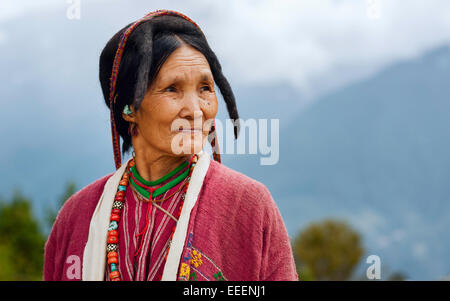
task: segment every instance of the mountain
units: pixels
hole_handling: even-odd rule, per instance
[[[448,231],[450,224],[450,113],[450,47],[446,46],[430,52],[416,59],[397,63],[371,77],[324,96],[305,109],[299,111],[290,123],[280,129],[280,159],[278,164],[271,166],[259,166],[256,158],[238,158],[229,162],[231,166],[263,182],[268,186],[282,213],[291,236],[308,223],[326,217],[346,218],[363,234],[368,254],[379,255],[382,263],[393,269],[402,271],[412,279],[437,279],[450,274],[450,243]]]

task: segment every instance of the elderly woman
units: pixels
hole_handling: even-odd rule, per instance
[[[82,189],[69,199],[59,213],[45,247],[44,280],[51,280],[270,280],[296,280],[297,276],[289,239],[279,211],[266,186],[221,164],[214,124],[218,106],[215,83],[224,97],[231,120],[239,120],[232,90],[223,74],[217,58],[199,27],[187,17],[174,11],[160,10],[149,14],[118,32],[106,45],[100,57],[100,79],[106,104],[110,108],[114,155],[117,170]],[[127,152],[132,146],[132,158],[122,165],[121,159],[120,136],[123,140],[122,151]],[[207,138],[212,145],[214,160],[202,149]],[[238,123],[235,123],[235,138],[239,131]]]

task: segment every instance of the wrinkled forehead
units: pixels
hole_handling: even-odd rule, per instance
[[[209,64],[205,56],[199,51],[192,47],[183,45],[173,52],[162,65],[157,77],[155,81],[166,81],[193,79],[201,81],[213,81],[213,75]]]

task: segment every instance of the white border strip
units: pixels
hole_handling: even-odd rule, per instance
[[[88,239],[83,254],[82,281],[103,281],[104,277],[106,260],[106,253],[107,231],[109,224],[109,219],[116,192],[123,174],[125,172],[128,162],[126,162],[111,176],[105,184],[103,192],[97,204],[90,222],[89,233]]]
[[[162,281],[176,281],[178,269],[187,234],[188,226],[191,212],[198,198],[205,177],[210,164],[210,159],[209,154],[202,150],[198,153],[199,159],[193,170],[184,202],[183,208],[175,230],[171,246],[170,247],[168,256],[164,268],[162,279]]]

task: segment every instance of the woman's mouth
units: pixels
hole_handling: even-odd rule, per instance
[[[176,131],[182,133],[192,133],[190,134],[202,133],[202,129],[194,128],[190,128],[188,129],[184,128],[180,128]]]

